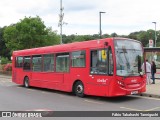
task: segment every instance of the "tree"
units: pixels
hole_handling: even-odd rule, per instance
[[[115,33],[113,33],[109,36],[113,37],[117,37],[119,36]]]
[[[139,39],[144,47],[148,47],[148,43],[149,39],[148,34],[146,31],[140,31],[137,37],[138,39],[138,41]]]
[[[128,37],[132,39],[136,39],[137,41],[138,37],[137,37],[139,33],[140,32],[133,32],[129,34]]]
[[[0,56],[2,57],[6,57],[10,59],[10,53],[9,48],[8,50],[5,44],[5,40],[4,42],[3,35],[4,30],[5,26],[4,28],[0,28]]]
[[[5,28],[4,33],[4,39],[6,43],[7,48],[9,48],[12,50],[10,51],[17,50],[32,48],[57,44],[59,43],[59,38],[56,32],[53,32],[51,28],[47,28],[44,24],[44,23],[41,19],[41,18],[37,16],[38,17],[28,17],[30,18],[25,17],[24,19],[19,22],[15,24],[13,24]]]
[[[103,34],[104,38],[109,38],[111,36],[108,34],[104,34],[104,36]]]

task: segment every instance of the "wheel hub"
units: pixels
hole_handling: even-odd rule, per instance
[[[78,85],[77,87],[77,91],[78,93],[82,93],[83,91],[83,86],[82,85]]]

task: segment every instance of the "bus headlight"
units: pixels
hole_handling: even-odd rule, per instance
[[[124,82],[120,81],[118,81],[118,84],[122,87],[124,87],[125,86]]]

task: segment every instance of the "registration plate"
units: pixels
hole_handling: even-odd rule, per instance
[[[138,94],[138,91],[132,91],[131,94],[133,95],[134,94]]]

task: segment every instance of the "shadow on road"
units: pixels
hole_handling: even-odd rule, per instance
[[[125,96],[111,97],[105,97],[93,96],[85,95],[84,97],[86,100],[86,98],[91,100],[95,100],[103,102],[118,103],[122,103],[128,101],[133,101],[141,98],[137,97],[134,97],[134,95]],[[24,86],[20,85],[15,85],[24,89],[28,89],[35,90],[40,92],[55,93],[60,95],[64,95],[70,97],[76,97],[73,93],[69,92],[65,92],[51,89],[41,88],[33,87],[25,88]],[[84,98],[80,98],[78,99],[82,99]]]

